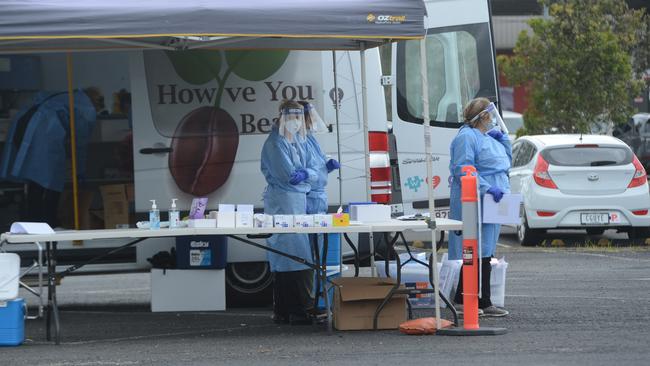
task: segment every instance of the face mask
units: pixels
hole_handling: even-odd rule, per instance
[[[299,131],[302,124],[300,120],[296,119],[293,119],[285,121],[284,129],[285,128],[287,132],[291,133],[293,135],[297,133]]]

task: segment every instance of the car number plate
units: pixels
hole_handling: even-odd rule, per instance
[[[601,225],[610,223],[610,217],[609,213],[581,213],[581,225]]]

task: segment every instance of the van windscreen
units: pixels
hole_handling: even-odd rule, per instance
[[[630,149],[625,147],[606,147],[591,146],[587,147],[566,147],[546,149],[542,151],[542,155],[547,162],[552,165],[565,166],[594,166],[617,165],[624,165],[632,163],[633,155]]]

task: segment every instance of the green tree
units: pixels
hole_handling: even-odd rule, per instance
[[[530,19],[529,23],[533,33],[521,32],[512,57],[500,56],[498,62],[507,80],[514,85],[525,85],[529,91],[529,106],[524,114],[525,124],[523,134],[542,133],[553,127],[560,132],[588,132],[592,124],[601,121],[625,122],[632,112],[631,97],[637,93],[642,85],[638,71],[647,63],[648,50],[641,49],[648,41],[647,35],[648,19],[644,12],[629,9],[624,0],[540,0],[541,4],[549,7],[550,17]]]

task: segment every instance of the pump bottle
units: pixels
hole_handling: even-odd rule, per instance
[[[169,225],[170,230],[171,229],[180,227],[179,226],[180,217],[180,213],[179,211],[176,207],[176,203],[177,199],[175,197],[172,201],[171,207],[168,213]]]
[[[152,230],[156,230],[160,229],[160,213],[158,209],[157,208],[156,201],[154,200],[149,200],[153,203],[149,212],[149,228]]]

